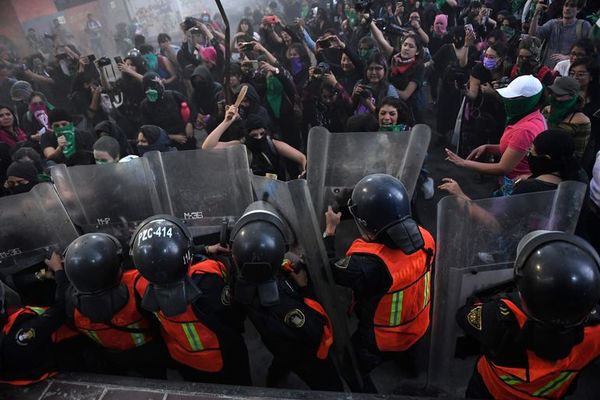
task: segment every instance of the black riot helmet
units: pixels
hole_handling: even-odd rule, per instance
[[[142,222],[136,230],[130,241],[130,254],[136,267],[142,276],[150,283],[143,297],[142,306],[146,309],[153,312],[160,310],[167,316],[173,316],[183,313],[189,304],[201,294],[199,290],[188,277],[188,271],[192,261],[193,238],[189,230],[181,220],[169,215],[155,215]]]
[[[563,328],[573,327],[582,324],[600,299],[600,258],[591,245],[581,238],[567,233],[550,231],[533,231],[522,238],[517,249],[517,258],[514,266],[515,282],[520,295],[524,311],[533,320],[552,326]]]
[[[398,179],[386,174],[373,174],[365,177],[356,184],[348,204],[349,209],[363,238],[368,241],[382,243],[390,247],[399,249],[408,254],[414,253],[423,247],[424,242],[418,226],[411,216],[410,198],[404,186]]]
[[[67,248],[65,252],[64,263],[65,274],[71,283],[79,292],[86,293],[90,293],[99,291],[113,287],[119,283],[122,271],[121,266],[122,247],[118,240],[114,236],[103,233],[88,233],[75,239]]]
[[[128,289],[121,282],[122,269],[121,267],[122,247],[118,239],[111,235],[103,233],[89,233],[75,239],[66,249],[64,259],[65,274],[73,286],[69,291],[69,297],[79,311],[93,322],[106,322],[111,320],[115,313],[122,309],[129,299]]]
[[[289,232],[282,220],[274,209],[266,202],[259,201],[251,204],[235,225],[231,234],[232,242],[232,253],[238,273],[235,289],[235,295],[237,300],[244,304],[249,304],[257,294],[263,306],[277,304],[280,299],[275,276],[280,269],[289,243]]]
[[[6,322],[7,318],[17,310],[22,305],[20,296],[17,292],[7,285],[4,282],[0,281],[0,324],[2,325]]]

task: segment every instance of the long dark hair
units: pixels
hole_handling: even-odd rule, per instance
[[[382,99],[386,96],[388,89],[389,84],[387,76],[388,76],[389,67],[385,56],[381,53],[377,51],[369,57],[365,65],[365,69],[363,75],[363,79],[365,84],[370,84],[367,76],[368,74],[367,72],[370,65],[375,64],[382,65],[384,68],[384,74],[382,80],[378,83],[379,88],[374,88],[374,94],[378,101]]]
[[[18,128],[18,119],[14,111],[11,107],[5,105],[1,105],[0,103],[0,110],[5,109],[9,110],[13,117],[13,122],[12,129],[14,133],[13,137],[14,135],[16,138],[16,132]],[[4,129],[5,128],[0,128],[0,129]]]
[[[252,21],[250,19],[243,17],[238,24],[237,32],[242,32],[241,29],[241,24],[244,23],[248,25],[248,31],[246,32],[245,33],[251,37],[253,37],[254,31],[254,29]]]
[[[588,86],[587,91],[584,95],[584,97],[589,96],[593,103],[600,102],[600,84],[599,80],[600,68],[593,58],[585,57],[575,61],[570,65],[569,72],[573,68],[579,66],[585,66],[585,67],[590,75],[590,82]],[[584,106],[585,104],[585,97],[584,99]]]

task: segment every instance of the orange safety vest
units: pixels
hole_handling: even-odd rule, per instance
[[[180,363],[201,371],[215,373],[221,371],[223,367],[223,360],[218,336],[200,320],[190,304],[184,313],[173,317],[167,317],[160,311],[155,313],[161,325],[161,331],[167,347],[172,358]],[[226,280],[227,272],[223,264],[209,259],[191,266],[188,271],[188,277],[197,274],[216,274]],[[141,277],[136,283],[136,290],[143,296],[149,283],[145,278]]]
[[[327,358],[329,350],[333,342],[333,331],[330,319],[321,304],[314,300],[309,298],[304,297],[304,302],[307,306],[318,313],[324,317],[325,321],[323,328],[323,332],[320,344],[317,353],[317,358],[321,359],[323,360]]]
[[[121,281],[127,288],[129,295],[129,299],[125,306],[114,315],[110,322],[113,326],[103,323],[94,323],[76,308],[74,310],[73,317],[73,321],[75,328],[106,349],[118,351],[123,351],[142,346],[153,339],[151,332],[150,322],[142,316],[138,308],[136,302],[134,288],[134,283],[138,274],[137,270],[131,270],[123,273]]]
[[[10,316],[2,329],[2,333],[4,336],[8,335],[16,321],[23,315],[34,315],[32,316],[42,315],[49,307],[42,307],[24,306]],[[0,384],[5,384],[17,386],[24,386],[36,383],[44,380],[57,374],[57,371],[49,371],[34,379],[28,380],[0,380]],[[57,343],[77,335],[78,333],[65,325],[62,325],[59,329],[52,334],[51,338],[54,343]]]
[[[584,338],[582,342],[572,348],[571,353],[563,359],[554,361],[540,358],[534,352],[527,350],[528,368],[514,368],[496,365],[483,356],[478,360],[477,369],[491,395],[496,399],[558,399],[565,396],[571,383],[582,369],[600,354],[600,326],[584,327]],[[528,318],[519,307],[509,300],[501,299],[515,316],[521,330]]]
[[[423,228],[419,227],[421,233],[424,239],[424,247],[421,251],[408,255],[397,249],[392,249],[382,244],[366,242],[361,239],[355,240],[348,251],[347,256],[358,253],[374,255],[383,261],[392,278],[392,285],[378,303],[373,320],[375,339],[378,349],[383,352],[397,352],[407,350],[424,335],[429,325],[431,261],[434,254],[435,242],[430,233]]]

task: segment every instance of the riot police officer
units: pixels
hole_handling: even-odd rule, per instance
[[[55,374],[59,365],[57,343],[74,336],[76,332],[70,331],[64,327],[65,311],[64,294],[67,281],[64,274],[61,260],[59,255],[55,253],[46,262],[50,270],[54,272],[57,285],[55,304],[51,307],[34,307],[22,305],[19,294],[7,285],[0,281],[0,383],[19,386],[26,385],[41,381]]]
[[[483,353],[479,359],[467,390],[467,397],[509,399],[562,398],[572,389],[571,385],[581,370],[600,354],[600,323],[598,302],[600,298],[600,258],[594,249],[581,238],[561,232],[535,231],[526,235],[519,243],[514,268],[514,279],[517,293],[510,293],[505,297],[467,304],[457,312],[458,324],[481,344]]]
[[[363,376],[364,391],[376,391],[368,375],[370,371],[389,357],[404,362],[407,372],[415,376],[425,368],[416,364],[427,357],[419,353],[425,348],[423,338],[429,326],[431,263],[434,255],[435,243],[430,233],[418,225],[411,217],[410,198],[403,185],[397,178],[383,174],[374,174],[365,177],[356,184],[349,201],[349,209],[362,237],[354,241],[343,259],[332,262],[333,275],[337,283],[353,290],[355,302],[355,311],[359,320],[358,328],[352,338]],[[325,244],[331,259],[335,258],[334,236],[342,214],[334,212],[329,206],[326,216]]]
[[[232,254],[237,270],[234,298],[243,305],[248,316],[261,336],[262,341],[274,357],[267,378],[267,386],[274,386],[291,371],[295,372],[312,390],[343,391],[343,386],[329,355],[329,350],[333,341],[333,335],[331,323],[323,307],[308,294],[306,271],[302,269],[299,257],[292,262],[292,256],[284,261],[289,240],[289,233],[276,211],[265,202],[260,201],[251,204],[232,230]]]
[[[247,350],[241,334],[243,319],[239,318],[231,304],[229,281],[229,272],[221,262],[208,259],[192,265],[193,238],[187,227],[177,218],[167,215],[158,215],[149,218],[141,223],[131,239],[130,250],[134,264],[142,276],[135,284],[136,291],[142,298],[141,304],[143,308],[154,313],[158,319],[167,348],[179,371],[186,380],[208,382],[250,385],[249,364]]]
[[[122,256],[122,248],[117,238],[106,233],[89,233],[75,239],[68,247],[65,253],[65,272],[71,284],[67,291],[66,303],[67,307],[67,320],[73,327],[86,336],[93,342],[92,346],[86,346],[84,361],[93,372],[124,375],[130,370],[137,371],[146,377],[164,378],[166,372],[162,362],[166,355],[157,330],[151,324],[152,317],[142,312],[138,305],[139,301],[134,290],[134,283],[140,274],[135,270],[123,271],[121,266]]]

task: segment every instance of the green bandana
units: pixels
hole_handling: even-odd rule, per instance
[[[67,142],[66,146],[63,150],[63,154],[66,158],[70,158],[76,151],[75,144],[75,129],[73,124],[69,122],[69,124],[63,127],[58,128],[54,129],[54,133],[56,137],[64,136]]]
[[[509,41],[514,37],[515,33],[516,32],[514,28],[509,27],[505,26],[500,27],[501,33],[502,31],[505,35],[508,42]]]
[[[547,118],[549,125],[558,125],[573,109],[577,104],[579,100],[579,96],[574,96],[570,99],[565,101],[557,101],[555,96],[550,96],[550,112]]]
[[[379,131],[386,132],[384,131],[391,132],[401,132],[411,130],[409,129],[411,128],[404,124],[399,124],[395,125],[380,125],[379,130]]]
[[[271,108],[276,118],[280,118],[282,100],[283,86],[277,77],[271,75],[266,78],[267,86],[267,94],[266,92],[267,101]]]
[[[515,123],[527,115],[534,111],[543,93],[543,90],[537,94],[531,97],[521,97],[514,99],[508,99],[504,98],[503,102],[507,117],[506,118],[506,124],[510,125]]]
[[[371,49],[359,49],[358,52],[359,57],[362,61],[366,63],[375,51],[375,49],[373,48]]]

